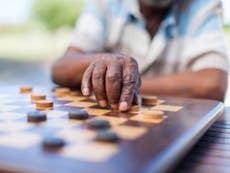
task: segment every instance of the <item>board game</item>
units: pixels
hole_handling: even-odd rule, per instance
[[[13,89],[5,88],[1,88],[0,97],[0,170],[8,172],[52,172],[105,173],[131,173],[154,172],[161,173],[170,171],[189,150],[213,123],[223,111],[223,104],[217,101],[194,99],[189,99],[159,96],[155,97],[156,101],[153,105],[142,105],[140,95],[140,102],[132,108],[130,112],[123,112],[113,111],[108,108],[100,108],[97,104],[93,95],[89,97],[83,97],[79,91],[62,88],[51,89],[45,88],[27,88],[21,89],[17,87],[13,87]],[[88,117],[75,119],[71,118],[70,112],[76,111],[83,110],[88,113]],[[33,117],[35,110],[44,112]],[[55,145],[50,145],[49,140],[44,143],[46,138],[57,141],[50,141]],[[152,119],[152,113],[149,119],[149,113],[155,112]],[[101,121],[106,122],[102,126]],[[32,118],[27,118],[30,114]],[[106,131],[111,133],[102,133]]]

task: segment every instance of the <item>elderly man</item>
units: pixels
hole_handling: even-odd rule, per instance
[[[104,107],[109,105],[113,109],[118,109],[121,111],[127,111],[135,99],[139,89],[141,94],[159,94],[189,97],[193,97],[224,100],[227,86],[228,66],[228,57],[222,29],[221,18],[220,18],[222,10],[220,0],[107,0],[92,0],[86,7],[78,21],[74,32],[73,39],[63,57],[56,62],[53,67],[53,80],[58,84],[71,87],[81,87],[84,96],[88,96],[93,91],[100,106]]]

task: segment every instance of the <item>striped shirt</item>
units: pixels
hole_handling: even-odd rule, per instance
[[[222,5],[220,0],[190,0],[189,5],[182,7],[186,0],[179,0],[175,2],[162,22],[155,36],[152,38],[146,29],[146,23],[139,9],[139,4],[138,0],[91,0],[83,11],[76,25],[73,38],[70,45],[79,48],[85,52],[92,53],[109,51],[115,53],[122,53],[134,57],[138,62],[140,72],[144,75],[156,75],[176,73],[188,71],[197,71],[208,68],[216,68],[228,72],[228,54],[223,32],[221,16],[222,12]]]

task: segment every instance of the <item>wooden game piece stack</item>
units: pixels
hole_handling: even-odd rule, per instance
[[[37,111],[38,110],[49,110],[53,109],[53,101],[51,100],[42,100],[35,102],[35,103]]]
[[[158,102],[158,98],[155,96],[141,96],[141,105],[145,106],[147,108],[145,109],[141,109],[139,105],[134,105],[131,107],[129,112],[132,113],[136,113],[134,114],[138,113],[145,119],[159,120],[163,120],[165,116],[164,117],[164,112],[162,111],[160,111],[148,109],[148,107],[156,106]]]

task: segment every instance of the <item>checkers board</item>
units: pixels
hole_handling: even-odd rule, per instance
[[[87,97],[83,97],[79,91],[72,91],[68,94],[63,96],[55,96],[53,90],[49,89],[42,89],[34,87],[32,92],[45,94],[47,99],[52,100],[54,104],[52,109],[46,110],[47,120],[39,123],[31,123],[27,121],[27,113],[36,109],[35,105],[30,101],[30,93],[24,94],[19,94],[19,88],[13,86],[13,89],[5,88],[1,88],[0,99],[0,170],[8,172],[53,172],[104,173],[128,173],[157,172],[157,173],[170,171],[191,148],[220,115],[223,109],[223,104],[217,101],[194,99],[188,99],[169,97],[158,97],[158,102],[153,106],[145,106],[139,105],[139,111],[123,113],[100,108],[96,102],[94,96]],[[100,142],[95,140],[96,131],[88,128],[87,124],[89,120],[72,120],[68,119],[68,112],[81,108],[89,113],[89,119],[103,119],[108,121],[111,125],[110,130],[114,132],[118,135],[120,140],[115,142]],[[65,142],[64,146],[55,150],[45,149],[42,145],[42,140],[48,136],[62,138]],[[164,112],[164,119],[160,121],[143,118],[142,112],[146,110],[159,110]]]

